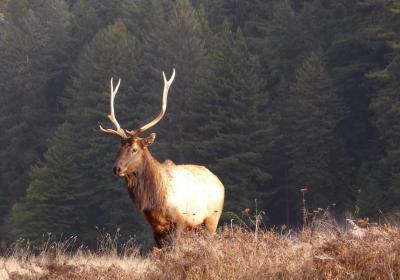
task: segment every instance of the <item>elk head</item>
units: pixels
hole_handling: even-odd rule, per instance
[[[139,134],[144,132],[158,123],[162,118],[166,112],[168,92],[175,76],[175,69],[173,69],[173,74],[169,80],[166,79],[164,71],[163,74],[164,86],[161,111],[157,117],[147,124],[135,130],[122,129],[116,119],[114,109],[114,100],[121,82],[120,78],[117,85],[114,90],[113,79],[111,78],[110,85],[111,89],[110,102],[110,113],[108,117],[115,127],[115,129],[105,129],[100,125],[100,129],[104,132],[120,137],[121,141],[121,146],[116,160],[113,169],[114,174],[120,176],[126,176],[138,170],[143,163],[144,151],[155,141],[155,133],[152,133],[148,136],[140,139]]]

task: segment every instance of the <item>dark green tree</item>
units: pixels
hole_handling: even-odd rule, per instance
[[[120,20],[99,32],[81,55],[77,64],[69,92],[67,117],[69,124],[62,125],[49,143],[49,147],[43,163],[32,170],[31,183],[26,198],[13,209],[13,231],[20,236],[26,236],[38,241],[42,233],[48,230],[57,234],[66,234],[77,233],[84,242],[92,245],[97,235],[97,228],[101,230],[114,231],[118,226],[125,235],[143,232],[142,228],[124,187],[112,174],[112,166],[119,140],[102,134],[98,128],[98,120],[106,121],[105,117],[109,112],[109,78],[121,76],[123,81],[116,104],[116,112],[122,125],[126,126],[127,121],[140,114],[140,109],[132,110],[132,105],[138,97],[133,92],[137,68],[135,63],[140,53],[138,43]],[[29,232],[32,227],[38,228],[34,233]],[[50,221],[51,225],[43,226]]]
[[[349,176],[352,173],[341,140],[337,135],[337,128],[344,113],[344,108],[336,94],[332,80],[325,69],[320,55],[314,53],[298,68],[296,75],[296,81],[291,90],[284,117],[289,124],[288,135],[292,140],[288,147],[288,154],[290,158],[289,180],[295,194],[303,186],[309,187],[309,201],[311,207],[326,207],[335,202],[342,209],[348,209],[352,204],[350,193]]]
[[[378,64],[375,64],[375,69],[366,75],[373,82],[377,92],[372,97],[370,108],[373,114],[371,119],[377,131],[374,145],[369,157],[364,163],[359,175],[360,189],[360,193],[357,205],[360,216],[379,216],[383,213],[389,213],[388,217],[392,214],[399,210],[398,201],[400,198],[400,164],[398,157],[400,152],[398,143],[400,138],[397,121],[399,117],[400,101],[398,95],[399,80],[400,74],[399,37],[397,31],[400,27],[398,6],[395,2],[384,5],[378,1],[368,1],[364,4],[374,13],[380,16],[380,21],[368,24],[366,31],[373,37],[377,44],[384,44],[389,47],[386,56],[391,58],[383,68]]]
[[[245,39],[240,29],[234,33],[229,29],[229,24],[225,23],[221,32],[216,35],[210,55],[210,65],[205,76],[203,93],[198,95],[195,100],[199,104],[195,110],[197,139],[193,139],[193,157],[205,162],[222,180],[226,188],[226,195],[225,211],[231,211],[238,213],[246,207],[254,208],[254,199],[261,198],[261,189],[270,176],[261,164],[261,156],[257,147],[259,140],[255,137],[258,130],[262,127],[257,116],[257,103],[259,95],[256,73],[249,59],[249,55]]]
[[[202,90],[200,81],[205,69],[208,65],[207,49],[209,30],[204,15],[195,10],[188,0],[178,0],[173,7],[173,12],[168,25],[168,29],[165,34],[161,35],[162,43],[161,52],[155,56],[163,59],[161,68],[166,69],[175,66],[177,73],[177,77],[173,85],[168,108],[168,114],[161,124],[159,130],[162,137],[159,152],[163,151],[165,157],[170,157],[174,160],[180,163],[193,161],[191,147],[187,145],[192,134],[194,121],[192,117],[192,112],[198,104],[193,101],[194,96],[201,94]],[[164,153],[168,150],[168,154]]]
[[[69,237],[78,233],[84,233],[89,236],[81,236],[86,242],[90,235],[94,229],[86,228],[93,223],[89,219],[87,212],[91,209],[88,206],[93,190],[87,189],[81,190],[81,182],[85,180],[87,175],[84,171],[84,159],[87,154],[84,152],[79,153],[76,151],[84,151],[88,146],[84,143],[76,140],[76,134],[79,133],[70,123],[63,123],[57,130],[49,142],[49,148],[44,157],[44,162],[32,168],[31,175],[32,180],[28,189],[26,195],[22,201],[14,205],[13,210],[13,233],[20,238],[28,239],[36,242],[36,244],[46,239],[46,234],[50,233],[56,236],[62,236]]]
[[[0,61],[2,68],[0,75],[1,100],[0,105],[0,124],[3,128],[0,138],[0,143],[4,147],[0,153],[1,162],[0,167],[0,188],[6,201],[4,206],[6,210],[0,212],[0,229],[5,225],[3,220],[8,216],[11,205],[23,196],[29,183],[28,173],[31,165],[35,163],[41,156],[46,146],[46,139],[57,124],[57,118],[52,118],[54,101],[57,94],[51,85],[59,75],[62,68],[57,62],[62,55],[63,46],[68,39],[66,32],[68,24],[68,11],[64,1],[51,1],[53,5],[49,5],[48,1],[43,1],[42,5],[23,0],[9,1],[6,9],[4,30],[1,34],[0,42]]]
[[[71,35],[74,39],[73,45],[79,49],[86,44],[90,42],[92,38],[96,35],[97,31],[104,28],[108,25],[113,23],[116,18],[120,17],[123,10],[123,3],[127,1],[110,1],[102,0],[98,1],[94,0],[77,0],[72,7],[71,30],[70,28]],[[75,52],[75,55],[79,53]]]
[[[290,87],[295,83],[296,69],[304,60],[311,50],[319,47],[312,33],[303,24],[303,18],[300,11],[295,10],[290,1],[276,1],[271,3],[271,15],[269,20],[261,26],[266,35],[258,44],[258,59],[259,63],[258,74],[264,78],[260,81],[262,92],[268,92],[268,98],[264,105],[264,119],[269,121],[271,130],[265,141],[265,150],[263,154],[263,162],[272,174],[272,180],[269,189],[275,193],[267,203],[270,211],[271,221],[275,223],[292,223],[297,220],[292,218],[298,213],[295,208],[297,197],[291,190],[289,174],[290,162],[289,147],[294,139],[289,134],[290,124],[285,115],[287,110]]]
[[[363,91],[367,95],[368,103],[361,103],[368,106],[368,120],[370,127],[368,136],[363,136],[368,142],[367,148],[360,147],[351,152],[356,155],[356,159],[360,158],[359,153],[364,156],[357,180],[359,192],[357,204],[357,214],[370,217],[381,217],[382,213],[394,213],[398,209],[399,189],[398,177],[399,163],[397,159],[397,150],[398,136],[396,132],[396,122],[398,107],[397,89],[398,85],[397,81],[399,74],[399,57],[398,32],[400,25],[398,7],[396,1],[386,3],[376,0],[358,2],[355,8],[359,13],[358,24],[364,41],[359,45],[368,48],[368,54],[365,58],[364,68],[366,72],[362,78],[366,80]],[[357,113],[363,107],[355,104],[353,112]],[[365,118],[358,117],[359,122],[366,121]],[[361,130],[354,128],[356,132]],[[360,129],[364,127],[358,125]]]
[[[171,88],[166,116],[154,129],[158,133],[157,142],[152,148],[154,155],[161,161],[168,157],[178,163],[193,161],[191,154],[191,147],[186,145],[193,128],[193,123],[191,118],[192,110],[197,104],[193,103],[193,96],[199,93],[199,80],[208,62],[207,55],[207,44],[210,33],[207,21],[202,11],[198,11],[186,0],[181,0],[174,3],[155,1],[144,1],[138,2],[138,9],[132,8],[124,20],[132,32],[139,34],[141,39],[143,52],[139,62],[140,64],[139,83],[136,91],[149,98],[147,102],[154,106],[154,111],[145,111],[140,120],[133,125],[138,126],[152,118],[158,113],[161,102],[161,94],[163,85],[161,70],[164,70],[167,76],[171,75],[172,69],[176,68],[176,78]],[[141,24],[146,32],[137,28]],[[132,17],[139,12],[140,16]]]
[[[373,135],[373,129],[368,117],[370,113],[369,108],[370,99],[373,89],[372,85],[365,75],[372,69],[376,68],[375,61],[384,61],[384,46],[373,41],[368,33],[365,32],[360,12],[357,8],[356,1],[352,1],[346,2],[342,1],[332,6],[332,10],[340,16],[335,17],[330,20],[330,26],[337,30],[333,36],[326,51],[327,69],[331,73],[337,93],[343,100],[349,111],[341,123],[339,133],[345,142],[346,148],[352,161],[352,165],[355,170],[359,168],[368,155],[372,147],[369,145],[374,142],[369,140]],[[363,15],[369,19],[369,15]]]

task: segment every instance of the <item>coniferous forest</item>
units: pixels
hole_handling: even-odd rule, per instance
[[[116,113],[122,126],[133,130],[154,118],[160,110],[163,83],[162,70],[169,77],[175,67],[176,77],[170,91],[167,112],[162,121],[152,129],[158,136],[150,151],[160,161],[170,159],[177,163],[194,163],[206,166],[220,177],[226,188],[226,199],[221,223],[240,217],[243,209],[264,211],[264,223],[268,226],[285,224],[296,225],[301,222],[301,188],[307,188],[306,203],[309,209],[332,207],[338,218],[346,213],[378,220],[399,216],[400,183],[400,2],[392,0],[163,0],[0,0],[0,239],[3,245],[19,238],[40,242],[49,233],[58,236],[76,235],[86,244],[93,245],[99,232],[118,231],[145,241],[152,238],[144,220],[129,199],[124,181],[111,173],[120,142],[100,132],[99,124],[109,128],[109,79],[121,77],[122,82],[116,102]]]

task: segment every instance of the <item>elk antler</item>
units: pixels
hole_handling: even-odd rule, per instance
[[[121,80],[120,78],[116,87],[114,91],[113,81],[112,77],[110,83],[111,84],[111,88],[110,105],[110,113],[108,117],[114,125],[116,128],[116,130],[110,129],[104,129],[100,124],[100,129],[104,132],[116,135],[124,139],[130,138],[126,135],[125,131],[120,127],[120,126],[115,116],[114,107],[114,101],[115,97],[120,85]]]
[[[132,136],[135,136],[143,132],[157,124],[163,117],[166,111],[167,103],[168,92],[171,85],[174,79],[175,75],[175,69],[173,69],[173,72],[171,78],[167,81],[166,77],[164,72],[163,71],[164,85],[162,102],[162,106],[161,111],[157,117],[153,120],[147,124],[136,130],[126,130],[125,128],[125,132]]]

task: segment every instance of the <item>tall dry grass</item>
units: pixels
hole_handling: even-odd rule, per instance
[[[138,248],[131,242],[119,251],[115,238],[107,235],[95,253],[82,247],[70,254],[67,248],[72,245],[64,242],[47,244],[39,255],[33,255],[27,246],[16,246],[8,255],[0,260],[0,279],[150,279],[400,279],[400,228],[396,226],[388,226],[384,225],[361,228],[354,224],[348,230],[340,229],[333,224],[324,222],[298,231],[284,230],[258,230],[257,234],[242,227],[226,227],[213,236],[203,232],[193,232],[182,235],[175,243],[173,247],[163,250],[154,250],[144,255],[140,254]]]

